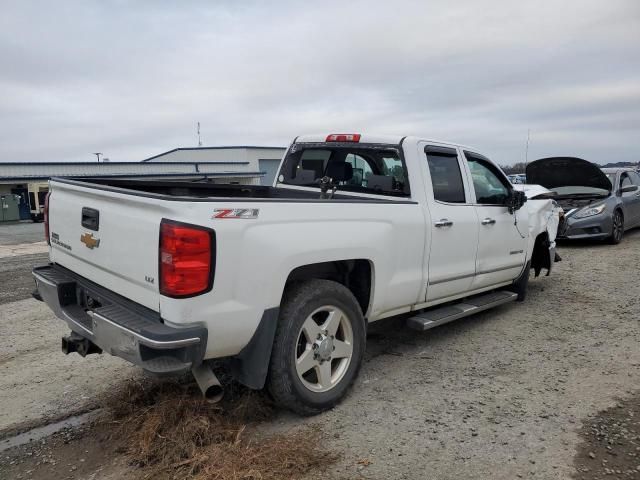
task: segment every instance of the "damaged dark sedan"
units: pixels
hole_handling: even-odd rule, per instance
[[[582,159],[573,157],[550,157],[531,162],[526,169],[527,183],[540,185],[550,190],[555,200],[564,209],[564,216],[559,226],[557,239],[601,239],[617,245],[622,239],[625,231],[640,225],[640,175],[631,168],[600,169],[597,165]]]

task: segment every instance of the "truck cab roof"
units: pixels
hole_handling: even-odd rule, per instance
[[[322,143],[327,142],[329,137],[336,135],[359,135],[358,141],[353,143],[370,144],[379,144],[398,145],[403,141],[425,141],[431,143],[453,147],[458,147],[472,150],[476,150],[471,147],[451,142],[414,136],[390,135],[369,134],[365,133],[361,134],[347,133],[348,134],[338,133],[319,133],[315,134],[307,134],[296,137],[293,143]]]

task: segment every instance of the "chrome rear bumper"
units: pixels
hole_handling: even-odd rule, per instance
[[[203,327],[194,326],[182,328],[171,327],[164,324],[158,313],[124,298],[60,266],[54,264],[36,268],[32,271],[37,287],[37,294],[53,311],[57,317],[65,321],[72,331],[93,343],[106,352],[124,359],[154,373],[176,373],[189,370],[202,362],[207,340],[207,330]]]

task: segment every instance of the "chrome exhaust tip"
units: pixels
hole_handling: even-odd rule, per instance
[[[218,403],[224,397],[224,390],[218,379],[211,369],[206,363],[202,363],[202,364],[192,369],[192,373],[205,399],[212,403]]]

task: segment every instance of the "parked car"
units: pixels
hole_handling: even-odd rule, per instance
[[[525,184],[527,183],[526,176],[525,174],[510,174],[512,175],[508,175],[508,177],[512,184],[516,185],[517,184]]]
[[[286,153],[273,187],[108,179],[52,179],[45,217],[51,264],[34,269],[37,293],[73,331],[63,339],[63,352],[86,354],[107,351],[155,373],[175,373],[191,370],[206,396],[219,398],[222,391],[208,360],[224,358],[235,379],[256,390],[267,386],[277,403],[305,415],[328,409],[341,399],[358,374],[365,348],[367,324],[388,317],[406,315],[408,326],[423,331],[482,310],[525,297],[530,267],[537,273],[553,267],[557,214],[550,200],[526,201],[525,194],[514,189],[499,167],[473,149],[411,137],[334,134],[297,137]]]
[[[632,168],[614,168],[602,169],[592,163],[582,159],[571,157],[551,157],[532,162],[527,166],[526,175],[530,182],[544,186],[552,191],[556,200],[562,207],[565,213],[558,231],[558,239],[604,239],[616,244],[621,241],[626,230],[640,226],[640,175]]]

